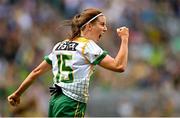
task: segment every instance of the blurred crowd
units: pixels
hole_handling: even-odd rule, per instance
[[[22,96],[22,103],[16,108],[10,106],[5,98],[15,90],[25,78],[31,70],[35,67],[42,61],[44,56],[50,53],[54,45],[54,44],[65,39],[71,31],[68,27],[60,27],[61,21],[72,18],[77,13],[83,9],[93,7],[101,9],[107,18],[108,30],[102,39],[99,44],[104,49],[108,51],[111,56],[116,57],[120,42],[116,33],[116,28],[123,26],[127,26],[130,30],[129,49],[128,66],[125,73],[117,73],[98,67],[97,67],[90,85],[90,99],[88,105],[87,116],[108,116],[108,114],[112,116],[180,116],[180,41],[180,0],[93,0],[0,0],[0,116],[47,116],[48,106],[48,100],[50,96],[48,92],[48,87],[52,85],[52,73],[50,72],[40,77]]]

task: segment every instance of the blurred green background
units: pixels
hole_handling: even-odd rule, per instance
[[[116,73],[97,66],[90,85],[90,94],[86,116],[93,117],[101,116],[142,117],[180,116],[180,30],[180,0],[0,0],[0,117],[28,116],[30,117],[35,116],[40,117],[47,116],[48,106],[48,101],[50,97],[48,87],[52,85],[52,73],[50,72],[40,77],[23,95],[21,99],[21,103],[18,107],[14,108],[9,105],[6,100],[7,96],[14,91],[31,71],[34,68],[42,61],[44,56],[50,53],[55,43],[63,40],[68,34],[70,28],[60,28],[61,21],[65,19],[70,19],[74,15],[85,8],[94,7],[101,9],[107,18],[108,31],[102,39],[99,44],[102,48],[108,51],[111,56],[115,57],[117,53],[120,42],[116,33],[116,28],[123,26],[127,26],[130,30],[128,67],[125,73]]]

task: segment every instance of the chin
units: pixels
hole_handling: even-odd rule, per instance
[[[96,43],[100,41],[102,37],[102,35],[99,36],[94,40]]]

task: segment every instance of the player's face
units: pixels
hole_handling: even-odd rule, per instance
[[[102,36],[107,30],[106,21],[106,17],[104,16],[99,16],[97,20],[95,22],[92,27],[92,34],[94,38],[94,39],[97,43]]]

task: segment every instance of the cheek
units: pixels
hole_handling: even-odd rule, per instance
[[[98,26],[94,28],[93,31],[95,35],[99,35],[103,30],[104,29],[100,26]]]
[[[101,28],[100,30],[99,28],[96,33],[97,36],[99,37],[99,36],[102,32]]]
[[[101,31],[101,29],[97,28],[93,30],[94,34],[96,34],[96,35],[100,33]]]
[[[103,27],[99,27],[97,30],[98,33],[101,33],[103,31]]]

